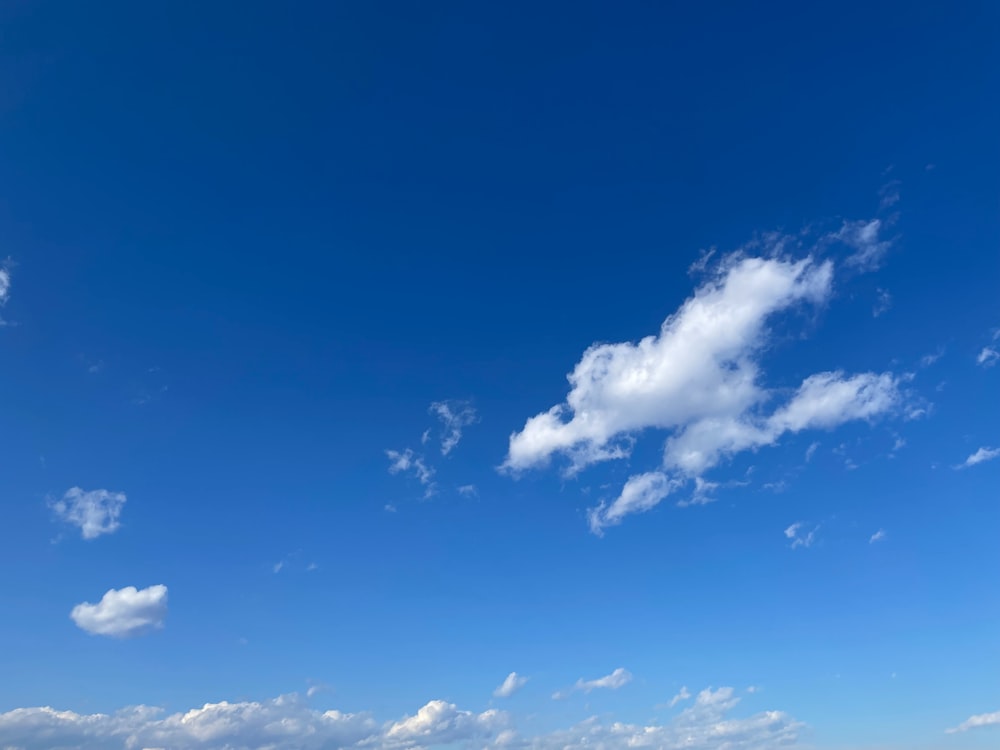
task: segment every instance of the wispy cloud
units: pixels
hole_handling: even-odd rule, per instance
[[[990,346],[987,346],[982,348],[976,359],[977,364],[985,368],[989,368],[995,365],[1000,358],[1000,351]]]
[[[972,454],[962,463],[954,467],[957,469],[965,469],[994,459],[1000,456],[1000,448],[996,448],[980,447],[977,451]]]
[[[785,537],[790,540],[790,545],[792,549],[809,547],[815,542],[815,535],[819,528],[818,526],[809,527],[805,522],[797,522],[792,524],[784,530]]]
[[[884,540],[886,538],[886,534],[884,530],[880,529],[870,537],[869,542],[871,544]]]
[[[891,240],[884,239],[881,234],[885,227],[883,221],[878,218],[865,221],[845,221],[842,228],[832,237],[853,249],[854,253],[847,258],[845,263],[862,271],[873,271],[878,269],[881,265],[892,244]]]
[[[426,464],[423,457],[416,454],[409,447],[402,451],[386,450],[386,454],[390,462],[389,469],[389,474],[412,473],[425,489],[425,498],[433,495],[436,489],[433,478],[435,472],[434,468]]]
[[[1000,725],[1000,711],[981,714],[971,716],[967,719],[957,726],[946,730],[948,734],[962,733],[972,729],[976,729],[991,726]]]
[[[877,298],[872,310],[873,317],[877,318],[879,317],[890,309],[892,305],[892,296],[887,290],[880,288],[877,291]]]
[[[504,698],[509,697],[519,690],[528,682],[529,678],[525,676],[519,675],[515,672],[511,672],[497,688],[493,692],[494,697]]]
[[[589,693],[597,689],[604,689],[617,690],[631,682],[633,677],[629,671],[621,667],[616,669],[611,673],[602,677],[589,680],[580,679],[570,688],[555,692],[552,697],[557,700],[564,699],[574,692],[580,692]]]
[[[441,454],[446,457],[459,443],[462,437],[464,428],[474,424],[478,418],[475,410],[470,401],[454,400],[433,402],[429,409],[430,413],[436,415],[442,423]]]
[[[682,686],[678,693],[673,696],[669,702],[669,707],[673,708],[679,703],[691,699],[691,694],[686,686]]]

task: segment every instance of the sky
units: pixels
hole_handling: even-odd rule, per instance
[[[1000,99],[1000,16],[994,3],[486,3],[18,2],[0,7],[0,456],[0,749],[347,749],[980,750],[1000,743],[1000,504]]]

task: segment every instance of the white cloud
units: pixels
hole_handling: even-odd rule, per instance
[[[140,590],[130,586],[118,590],[112,589],[106,592],[98,604],[84,603],[75,606],[70,613],[71,619],[83,630],[91,634],[123,638],[142,634],[151,630],[163,628],[167,610],[167,587],[163,585],[155,585]]]
[[[812,442],[808,447],[805,453],[805,461],[807,462],[811,461],[812,458],[819,447],[821,443],[817,442]]]
[[[473,484],[469,484],[465,485],[462,485],[457,488],[458,493],[463,496],[468,497],[477,497],[479,493],[477,487]]]
[[[853,266],[863,271],[871,271],[879,268],[892,243],[879,237],[884,223],[878,219],[864,221],[845,221],[842,228],[831,237],[838,240],[854,250],[853,254],[847,258],[845,262],[849,266]]]
[[[981,714],[971,716],[956,727],[945,730],[948,734],[961,733],[973,729],[991,726],[1000,725],[1000,711]]]
[[[886,538],[886,534],[884,530],[880,529],[870,537],[869,542],[870,544],[878,542],[883,540]]]
[[[648,511],[664,499],[678,484],[675,480],[671,480],[663,472],[651,472],[629,478],[617,499],[609,505],[602,503],[588,511],[588,522],[593,533],[600,535],[606,527],[619,524],[626,515]]]
[[[733,696],[733,688],[721,688],[716,691],[708,690],[700,692],[694,704],[681,712],[668,724],[638,725],[616,722],[604,724],[595,716],[571,728],[533,738],[522,745],[533,750],[632,750],[636,748],[655,750],[768,750],[774,748],[796,748],[803,725],[780,711],[765,711],[742,719],[729,715],[740,699]]]
[[[808,547],[812,545],[815,540],[815,534],[819,527],[808,528],[804,522],[795,522],[785,529],[784,534],[791,542],[791,548]]]
[[[794,748],[803,725],[780,711],[768,711],[741,718],[730,715],[738,700],[730,687],[699,692],[695,702],[667,723],[643,726],[614,722],[602,724],[596,716],[570,728],[526,738],[511,729],[511,717],[503,711],[490,710],[479,713],[462,710],[444,701],[430,701],[415,714],[393,722],[377,723],[369,713],[346,713],[335,710],[321,711],[311,708],[306,699],[294,694],[267,700],[211,703],[187,711],[167,714],[160,708],[139,705],[109,714],[82,714],[45,707],[16,709],[0,714],[0,747],[16,747],[25,750],[132,750],[160,748],[183,750],[327,750],[333,748],[367,750],[400,750],[450,744],[469,746],[474,740],[479,747],[533,750],[625,750],[636,747],[663,750],[760,750],[773,747]]]
[[[779,255],[792,239],[773,235],[764,241],[770,257],[747,257],[737,254],[724,258],[711,277],[661,327],[659,334],[635,342],[591,345],[568,377],[571,386],[565,402],[527,420],[522,430],[511,435],[503,469],[514,474],[544,464],[558,454],[568,459],[568,475],[594,462],[627,457],[638,434],[651,428],[668,431],[661,469],[635,475],[627,481],[618,499],[589,510],[588,521],[594,534],[621,522],[626,515],[649,510],[687,481],[695,480],[733,454],[774,444],[785,434],[814,429],[832,429],[847,421],[869,419],[896,409],[901,403],[900,379],[889,373],[846,374],[840,371],[822,372],[806,377],[793,395],[782,404],[778,392],[761,386],[759,355],[768,345],[768,320],[776,314],[806,302],[821,303],[830,296],[833,263],[790,259]],[[709,499],[708,493],[696,493],[689,505]],[[777,403],[770,415],[762,412],[765,402]],[[870,239],[874,228],[858,234]]]
[[[994,448],[980,447],[976,452],[972,454],[961,464],[955,467],[957,469],[962,469],[971,467],[984,462],[992,460],[1000,456],[1000,448]]]
[[[442,421],[444,433],[441,440],[441,452],[445,457],[457,446],[462,437],[462,432],[464,428],[473,424],[477,421],[476,411],[469,402],[457,400],[433,402],[428,410]]]
[[[982,349],[976,359],[977,364],[985,368],[989,368],[996,364],[999,359],[1000,361],[1000,352],[993,348],[987,346]]]
[[[478,714],[468,711],[460,710],[454,705],[441,700],[431,700],[416,713],[392,724],[386,731],[384,737],[384,744],[408,747],[421,747],[443,744],[492,735],[508,723],[507,715],[503,712],[491,709]]]
[[[669,707],[673,708],[679,703],[687,700],[691,698],[691,694],[686,686],[682,686],[679,692],[672,697],[669,703]]]
[[[103,534],[111,534],[120,527],[119,519],[127,496],[123,493],[100,489],[86,492],[79,487],[68,489],[61,499],[51,502],[50,506],[59,519],[80,528],[83,539],[92,540]]]
[[[11,285],[11,276],[9,268],[5,265],[0,265],[0,307],[5,305],[9,298]]]
[[[633,678],[632,674],[626,669],[619,667],[608,675],[590,680],[578,679],[572,688],[555,692],[552,697],[557,700],[564,699],[574,692],[578,691],[588,693],[596,689],[604,689],[617,690],[631,682]]]
[[[756,383],[758,368],[754,358],[764,344],[764,324],[769,316],[802,301],[823,301],[830,292],[832,266],[829,262],[818,264],[809,259],[797,261],[756,258],[734,258],[724,264],[717,277],[707,282],[662,324],[660,333],[637,342],[591,345],[569,376],[571,389],[565,402],[529,419],[522,430],[511,435],[505,469],[518,471],[542,464],[557,452],[568,456],[576,469],[597,461],[628,454],[619,439],[646,428],[675,429],[701,419],[741,414],[766,396]]]
[[[501,697],[505,698],[511,696],[527,683],[529,678],[525,676],[519,675],[515,672],[511,672],[505,679],[502,684],[495,689],[493,693],[494,697]]]
[[[435,491],[435,485],[432,480],[435,472],[434,468],[426,464],[423,457],[416,454],[409,447],[403,451],[385,450],[390,462],[389,473],[394,474],[411,472],[425,488],[425,498],[433,495]]]

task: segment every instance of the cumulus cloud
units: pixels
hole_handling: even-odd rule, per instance
[[[508,719],[506,713],[493,709],[478,714],[459,709],[454,705],[441,700],[431,700],[416,713],[390,725],[384,735],[385,744],[409,747],[420,747],[443,744],[491,735],[507,724]]]
[[[577,691],[588,693],[596,689],[606,689],[617,690],[631,682],[633,678],[632,674],[626,669],[619,667],[608,675],[590,680],[579,679],[571,688],[553,693],[553,698],[559,700],[567,697],[572,693]]]
[[[70,614],[71,619],[83,630],[91,634],[123,638],[139,635],[163,627],[167,611],[167,587],[163,585],[154,585],[141,590],[131,586],[118,590],[112,589],[106,592],[98,604],[85,603],[74,606]]]
[[[113,492],[103,489],[85,491],[78,487],[68,489],[61,499],[51,502],[50,506],[59,520],[80,527],[82,539],[91,540],[101,535],[115,532],[120,526],[119,518],[126,499],[125,493]]]
[[[946,730],[946,733],[952,734],[965,732],[971,729],[1000,725],[1000,711],[995,712],[973,715],[957,726]]]
[[[787,527],[784,532],[785,537],[790,540],[792,550],[801,547],[806,548],[811,546],[815,540],[815,534],[819,527],[817,526],[809,528],[804,522],[796,522]]]
[[[528,681],[528,677],[519,675],[515,672],[511,672],[499,686],[493,692],[494,697],[500,697],[504,698],[509,697],[522,688]]]
[[[867,420],[895,410],[902,400],[900,379],[890,373],[821,372],[805,378],[791,396],[782,400],[782,391],[763,387],[760,359],[771,338],[769,323],[775,315],[806,304],[821,304],[830,297],[834,264],[809,257],[795,260],[783,253],[793,239],[774,235],[761,240],[768,257],[750,257],[737,253],[721,260],[711,277],[662,324],[659,333],[634,342],[596,344],[587,349],[568,377],[570,387],[566,401],[528,419],[521,430],[511,434],[503,470],[514,474],[546,464],[556,455],[567,459],[566,474],[572,474],[595,462],[627,457],[640,433],[653,429],[668,432],[661,468],[631,477],[616,500],[599,505],[588,513],[589,528],[596,533],[621,522],[626,515],[650,510],[684,483],[695,479],[736,453],[772,445],[787,433],[834,428],[850,420]],[[876,241],[880,224],[876,221],[843,229],[833,238],[855,244]]]
[[[963,469],[971,467],[984,462],[992,460],[1000,456],[1000,448],[996,448],[980,447],[976,452],[972,454],[961,464],[955,467],[957,469]]]
[[[775,746],[794,748],[803,725],[778,710],[742,717],[731,715],[738,701],[730,687],[700,692],[693,703],[668,723],[643,726],[612,722],[604,725],[595,717],[569,728],[535,736],[522,737],[512,728],[510,715],[493,709],[476,714],[441,700],[430,701],[411,716],[381,724],[368,713],[346,713],[335,710],[321,711],[311,708],[306,698],[293,694],[267,700],[210,703],[188,711],[169,714],[158,708],[139,705],[110,714],[83,714],[46,707],[16,709],[0,714],[0,746],[26,750],[137,750],[141,748],[168,748],[175,750],[317,750],[341,749],[394,750],[476,742],[480,747],[550,750],[653,748],[660,750],[764,750]]]
[[[429,410],[431,414],[437,415],[443,426],[443,434],[441,440],[441,454],[446,457],[458,444],[461,440],[464,428],[473,424],[477,421],[477,414],[470,402],[458,400],[446,400],[432,403]]]
[[[870,537],[869,542],[871,544],[884,540],[886,538],[886,534],[884,530],[880,529]]]

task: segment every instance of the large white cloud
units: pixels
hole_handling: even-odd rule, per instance
[[[105,489],[86,491],[77,486],[66,491],[62,498],[51,503],[51,507],[59,519],[80,528],[82,537],[88,541],[102,535],[115,532],[120,526],[119,518],[127,498],[125,493],[109,491]]]
[[[764,241],[766,257],[747,257],[739,253],[723,259],[711,277],[678,310],[664,321],[658,334],[635,342],[599,344],[589,347],[568,377],[571,386],[565,402],[527,420],[522,430],[511,435],[504,470],[515,473],[545,464],[556,454],[566,457],[570,474],[594,462],[629,456],[633,441],[646,429],[664,430],[668,435],[660,468],[630,477],[617,499],[601,503],[587,514],[591,529],[597,534],[631,514],[648,511],[691,479],[697,479],[732,454],[773,444],[785,434],[814,429],[830,429],[850,420],[867,420],[893,410],[901,403],[900,379],[890,373],[821,372],[805,378],[791,396],[783,399],[780,391],[762,386],[761,352],[771,343],[769,324],[774,315],[806,303],[819,304],[828,299],[832,291],[833,263],[808,257],[796,260],[781,254],[792,239],[772,235]],[[825,240],[838,239],[867,254],[866,264],[886,248],[878,238],[879,222],[851,224]]]
[[[304,697],[292,694],[264,701],[220,702],[169,715],[154,707],[136,706],[111,714],[82,714],[45,707],[16,709],[0,715],[0,747],[27,750],[137,750],[144,748],[168,748],[172,750],[338,750],[342,749],[395,750],[442,745],[468,746],[474,740],[478,747],[557,749],[598,748],[606,750],[646,747],[662,750],[762,750],[775,747],[795,748],[802,725],[780,711],[768,711],[744,717],[731,715],[739,701],[731,687],[701,691],[690,706],[665,723],[643,726],[590,719],[567,729],[535,736],[518,735],[511,715],[494,709],[476,713],[439,700],[430,701],[411,716],[379,724],[370,714],[315,710]]]
[[[167,587],[163,585],[154,585],[144,589],[139,589],[130,586],[118,590],[112,589],[106,592],[98,604],[82,603],[73,608],[70,615],[77,626],[91,634],[123,638],[142,634],[149,631],[163,627],[167,611]]]
[[[557,452],[567,454],[577,467],[621,454],[622,446],[615,444],[616,438],[648,428],[674,429],[701,419],[739,414],[763,400],[766,394],[757,384],[758,368],[754,356],[765,342],[763,327],[769,316],[802,301],[821,301],[829,295],[833,265],[806,260],[743,258],[726,263],[718,276],[705,284],[663,323],[659,334],[631,343],[598,344],[589,348],[568,378],[572,386],[565,402],[527,420],[522,430],[511,435],[505,468],[518,471],[542,464]]]

